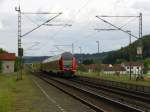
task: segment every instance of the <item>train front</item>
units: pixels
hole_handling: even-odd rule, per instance
[[[75,57],[70,53],[68,52],[66,52],[62,54],[62,64],[64,75],[64,76],[68,77],[73,76],[76,70],[77,65]]]

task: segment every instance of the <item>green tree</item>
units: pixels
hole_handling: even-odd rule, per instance
[[[82,63],[86,65],[93,64],[95,63],[93,59],[87,59],[82,62]]]
[[[8,51],[6,51],[1,48],[0,49],[0,53],[6,52]]]
[[[116,64],[121,64],[122,63],[127,61],[123,59],[117,59],[116,62]]]
[[[144,61],[144,66],[146,67],[150,67],[150,58],[146,58]]]
[[[147,73],[147,69],[150,67],[150,58],[146,58],[144,61],[144,73]]]

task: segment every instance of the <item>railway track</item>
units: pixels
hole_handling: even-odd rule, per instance
[[[130,105],[120,102],[104,96],[100,95],[95,91],[92,90],[88,88],[88,89],[83,86],[83,85],[78,83],[78,85],[73,82],[60,79],[52,77],[50,77],[46,75],[41,74],[39,75],[35,75],[37,76],[41,79],[49,84],[54,86],[60,90],[71,96],[85,104],[94,110],[98,112],[144,112],[144,110],[138,109]]]
[[[105,94],[109,94],[107,95],[109,96],[117,95],[117,99],[116,96],[115,96],[116,100],[119,100],[123,102],[130,103],[130,104],[135,106],[137,107],[141,106],[140,107],[147,112],[149,112],[150,110],[150,104],[149,106],[150,100],[150,94],[147,94],[139,92],[135,92],[123,89],[120,89],[106,86],[95,83],[90,81],[84,80],[82,80],[78,78],[75,78],[70,80],[76,83],[79,83],[86,86],[96,89],[98,91],[100,91]]]
[[[137,90],[136,89],[131,87],[130,89],[130,87],[126,88],[127,85],[126,84],[125,82],[124,85],[125,87],[119,87],[115,84],[116,85],[112,85],[110,84],[114,81],[108,81],[107,79],[106,81],[110,82],[109,84],[105,84],[101,83],[106,80],[104,80],[102,79],[94,80],[90,80],[95,78],[91,78],[80,76],[78,76],[78,80],[81,80],[85,82],[85,81],[88,82],[94,82],[94,83],[99,85],[102,86],[110,88],[110,87],[114,89],[116,89],[122,91],[131,92],[129,93],[137,94],[143,96],[150,97],[150,92],[145,91],[145,92]],[[118,85],[120,85],[119,82]]]

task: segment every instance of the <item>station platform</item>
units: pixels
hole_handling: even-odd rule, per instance
[[[35,102],[32,107],[33,108],[35,108],[33,109],[38,111],[36,112],[95,112],[95,111],[70,96],[66,94],[54,87],[50,85],[49,85],[45,82],[37,77],[33,75],[28,75],[28,76],[32,82],[35,87],[35,91],[38,97],[39,97],[38,100],[34,101]]]

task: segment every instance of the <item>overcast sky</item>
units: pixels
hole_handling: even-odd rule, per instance
[[[150,33],[150,21],[149,23],[150,17],[150,0],[44,0],[40,1],[34,0],[20,0],[20,3],[22,12],[46,12],[57,13],[62,12],[63,14],[58,17],[50,22],[49,24],[61,24],[64,26],[43,26],[30,34],[22,38],[22,44],[25,51],[25,55],[41,56],[42,55],[52,55],[60,53],[64,51],[71,51],[71,44],[74,43],[75,48],[74,52],[79,54],[79,46],[81,46],[83,53],[97,53],[97,45],[96,41],[100,40],[100,52],[106,51],[115,50],[128,45],[129,41],[129,35],[126,34],[120,31],[96,31],[93,29],[98,28],[102,29],[109,28],[114,28],[103,22],[94,16],[101,15],[127,15],[138,16],[141,11],[143,14],[143,35]],[[0,47],[10,52],[17,52],[17,13],[15,10],[15,6],[18,6],[19,1],[15,0],[0,0],[0,8],[1,6],[0,14]],[[22,34],[23,34],[31,30],[38,25],[46,21],[46,20],[55,16],[55,14],[48,15],[22,15]],[[124,30],[131,30],[134,35],[138,36],[138,18],[103,18],[115,25],[121,27],[119,26],[125,25]],[[71,24],[71,27],[67,26],[65,28],[64,24]],[[55,52],[51,51],[58,51],[59,48],[63,51]],[[68,45],[66,46],[56,46],[57,45]],[[136,41],[133,37],[131,41]]]

